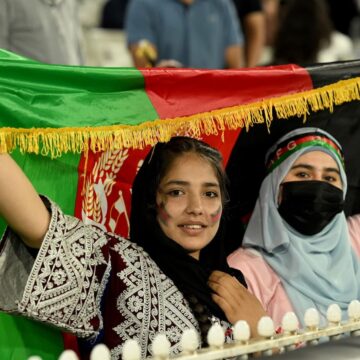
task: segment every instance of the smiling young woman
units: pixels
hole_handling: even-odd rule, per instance
[[[176,137],[165,143],[159,143],[149,152],[133,183],[130,225],[130,241],[106,232],[94,225],[86,225],[77,219],[63,214],[57,205],[45,197],[39,197],[28,180],[8,155],[0,155],[0,213],[9,225],[0,249],[0,285],[9,290],[0,294],[0,309],[31,317],[67,330],[84,339],[81,343],[81,351],[85,356],[91,347],[100,341],[108,346],[114,359],[121,357],[123,343],[128,339],[136,339],[140,345],[143,359],[152,352],[148,345],[157,333],[165,333],[170,341],[172,354],[179,352],[180,336],[185,329],[195,328],[204,339],[211,324],[216,321],[228,327],[239,319],[248,321],[255,336],[257,322],[265,313],[257,299],[248,292],[241,272],[230,268],[223,250],[223,220],[221,215],[227,199],[226,182],[220,153],[201,141],[184,137]]]

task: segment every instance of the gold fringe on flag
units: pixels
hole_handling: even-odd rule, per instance
[[[339,81],[339,82],[319,88],[293,94],[263,100],[257,102],[224,108],[188,116],[147,121],[137,126],[119,125],[96,127],[33,128],[29,129],[19,128],[0,128],[0,153],[9,152],[18,147],[23,152],[49,155],[53,158],[68,152],[78,153],[90,150],[95,151],[93,152],[126,148],[142,148],[148,145],[153,145],[159,141],[164,142],[169,140],[172,136],[182,134],[191,134],[191,136],[198,137],[202,134],[216,134],[228,129],[246,128],[247,132],[254,124],[261,124],[265,123],[269,132],[275,112],[279,119],[286,119],[293,116],[303,117],[305,123],[309,113],[327,109],[332,112],[335,106],[356,100],[360,100],[360,77]]]

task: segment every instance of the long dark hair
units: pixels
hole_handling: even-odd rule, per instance
[[[227,203],[228,198],[227,187],[227,179],[222,164],[222,156],[218,151],[202,141],[186,137],[175,137],[166,143],[159,143],[150,151],[138,173],[133,184],[132,197],[132,204],[130,220],[130,239],[143,247],[166,275],[173,280],[176,286],[180,289],[187,300],[200,326],[202,338],[205,338],[207,331],[210,326],[210,314],[216,316],[221,319],[226,320],[225,314],[212,299],[210,289],[207,284],[208,278],[213,270],[218,270],[230,273],[238,277],[240,281],[244,283],[242,274],[236,273],[228,267],[224,247],[224,220],[221,219],[218,232],[209,244],[201,250],[199,261],[193,258],[178,244],[164,235],[157,221],[156,204],[156,193],[162,178],[166,175],[175,159],[188,153],[197,154],[210,164],[214,170],[219,183],[223,205]]]
[[[306,65],[316,63],[318,54],[321,49],[329,44],[331,33],[333,28],[326,2],[323,0],[284,0],[281,6],[278,29],[274,43],[274,64],[285,64],[292,63]]]

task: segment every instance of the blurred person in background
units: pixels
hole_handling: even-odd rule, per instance
[[[79,65],[83,63],[81,44],[81,28],[78,20],[77,5],[77,0],[0,0],[0,47],[31,59],[52,64]]]
[[[120,30],[124,29],[124,23],[125,15],[129,0],[107,0],[104,4],[101,15],[100,27],[108,29],[120,29]]]
[[[262,11],[264,16],[265,28],[265,43],[261,52],[261,56],[258,62],[258,65],[265,65],[269,64],[272,57],[272,50],[276,33],[278,28],[279,18],[280,0],[260,0]]]
[[[262,6],[261,0],[233,0],[244,35],[245,39],[245,65],[248,67],[253,67],[258,65],[262,52],[264,46],[266,33],[265,30],[265,15]],[[101,16],[101,27],[111,29],[124,29],[124,19],[129,0],[107,0],[104,5]]]
[[[218,68],[236,68],[244,66],[243,46],[244,40],[236,14],[235,8],[231,0],[132,0],[129,4],[125,22],[125,30],[127,34],[128,45],[136,67],[158,66],[165,67]]]
[[[245,39],[245,63],[247,67],[253,67],[258,65],[262,54],[265,43],[266,32],[265,31],[265,14],[262,8],[261,0],[233,0],[241,24]]]
[[[354,51],[351,39],[347,36],[335,30],[330,17],[326,1],[324,0],[286,0],[282,2],[280,10],[278,28],[274,42],[271,64],[282,64],[293,63],[305,65],[321,62],[329,62],[345,60],[350,60],[354,58]]]
[[[265,42],[266,46],[272,46],[274,41],[274,39],[277,29],[280,4],[280,0],[261,0],[263,10],[265,15],[265,19],[266,37]]]
[[[326,0],[329,9],[330,17],[332,21],[334,28],[338,31],[349,36],[351,35],[351,25],[353,20],[358,16],[359,16],[359,12],[356,0],[341,0],[343,1],[335,0]]]

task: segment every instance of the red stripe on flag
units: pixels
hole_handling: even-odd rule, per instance
[[[191,115],[216,109],[254,102],[264,99],[312,89],[312,81],[308,73],[305,69],[295,65],[287,65],[274,67],[261,67],[253,69],[221,70],[164,69],[141,69],[145,82],[145,90],[157,112],[160,118],[168,118]]]
[[[185,116],[222,108],[259,101],[264,99],[312,89],[312,81],[308,73],[305,69],[295,65],[287,65],[274,67],[261,67],[253,69],[217,70],[173,69],[141,69],[145,80],[145,90],[160,118],[171,118],[181,116]],[[224,144],[220,136],[203,136],[204,140],[219,149],[223,154],[225,166],[241,129],[226,132]]]

